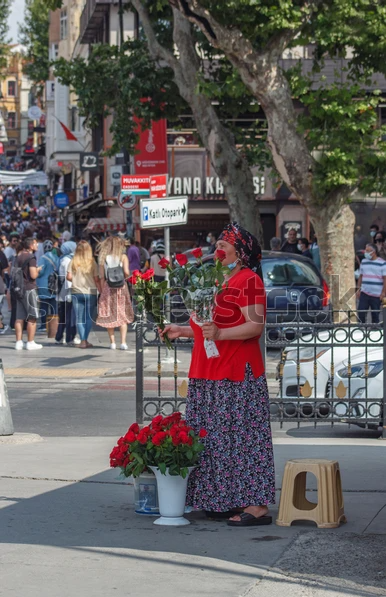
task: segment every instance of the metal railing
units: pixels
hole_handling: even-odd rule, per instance
[[[386,376],[382,375],[386,354],[386,309],[382,321],[378,324],[358,322],[355,313],[336,314],[325,323],[304,321],[297,318],[291,322],[281,323],[281,316],[278,312],[276,320],[266,324],[264,339],[272,421],[300,425],[309,422],[316,426],[320,423],[333,425],[342,422],[369,428],[383,427],[383,439],[386,439]],[[159,412],[169,413],[175,410],[184,410],[188,380],[181,381],[178,356],[184,353],[186,362],[193,342],[180,340],[174,342],[175,350],[166,358],[166,348],[160,342],[153,324],[138,319],[136,325],[136,407],[137,421],[141,422],[149,420]],[[145,349],[149,349],[156,364],[156,383],[150,391],[144,388]],[[165,389],[165,361],[169,367],[169,381]],[[184,370],[182,378],[188,374]]]

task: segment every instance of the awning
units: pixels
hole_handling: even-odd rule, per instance
[[[84,229],[86,230],[94,232],[120,231],[125,232],[126,230],[126,224],[121,221],[116,221],[109,218],[94,218],[90,219],[86,228]]]
[[[47,174],[43,171],[38,171],[34,169],[32,169],[25,171],[14,171],[0,170],[0,185],[19,186],[23,185],[44,186],[48,186]]]

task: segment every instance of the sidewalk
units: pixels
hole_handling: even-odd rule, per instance
[[[341,464],[347,524],[333,531],[318,530],[311,524],[299,523],[289,528],[273,526],[235,529],[221,523],[206,520],[200,511],[188,515],[192,525],[180,528],[154,527],[151,518],[134,514],[132,484],[118,477],[117,472],[108,468],[108,456],[116,438],[74,438],[52,438],[28,444],[0,444],[0,557],[2,565],[0,595],[22,597],[67,597],[71,595],[91,595],[95,597],[147,597],[155,594],[160,597],[253,597],[284,596],[294,597],[361,596],[385,595],[386,589],[384,558],[386,543],[386,477],[382,473],[386,453],[384,442],[367,447],[346,439],[333,445],[313,445],[311,440],[299,440],[296,446],[281,440],[275,446],[277,484],[279,489],[285,460],[295,457],[314,457],[337,458]],[[271,512],[275,518],[278,508],[274,506]],[[315,491],[308,498],[315,500]]]

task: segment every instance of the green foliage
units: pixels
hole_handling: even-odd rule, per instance
[[[4,69],[7,65],[7,57],[9,53],[8,45],[10,41],[8,37],[8,20],[10,13],[11,0],[0,0],[0,69]]]
[[[91,129],[99,124],[101,117],[115,115],[110,129],[113,137],[113,144],[106,154],[113,155],[124,147],[133,154],[138,138],[137,124],[133,121],[134,115],[141,120],[142,129],[150,128],[151,120],[158,120],[165,117],[173,121],[184,105],[178,94],[176,87],[172,79],[172,71],[167,68],[158,69],[148,54],[146,43],[142,40],[126,41],[120,48],[106,44],[97,44],[92,46],[88,60],[78,57],[71,61],[61,58],[53,64],[55,72],[61,83],[72,88],[77,96],[80,114],[86,118],[86,125]]]
[[[44,82],[48,79],[49,73],[49,8],[45,0],[26,0],[24,19],[24,23],[20,28],[20,41],[26,48],[26,60],[24,72],[37,87],[38,95],[42,95],[44,87]]]

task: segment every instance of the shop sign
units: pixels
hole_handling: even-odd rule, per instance
[[[88,171],[99,172],[99,156],[98,152],[80,152],[80,171]]]
[[[168,190],[168,195],[195,195],[199,196],[216,195],[224,195],[224,188],[219,177],[214,176],[205,178],[197,177],[172,177],[169,179]],[[265,192],[265,176],[253,176],[254,192],[257,195],[263,195]]]
[[[168,168],[167,155],[167,145],[166,120],[163,119],[156,122],[153,120],[151,128],[139,133],[139,141],[136,147],[137,153],[135,157],[135,170],[136,174],[148,175],[148,176],[167,172]]]
[[[164,199],[140,199],[140,228],[151,228],[166,227],[187,224],[188,214],[188,196],[183,196],[181,197],[168,197]]]
[[[69,197],[66,193],[62,192],[58,193],[54,196],[54,202],[55,206],[59,209],[63,209],[69,206]]]
[[[161,175],[154,175],[150,177],[150,198],[155,199],[162,198],[166,198],[168,194],[168,176],[166,173]]]

